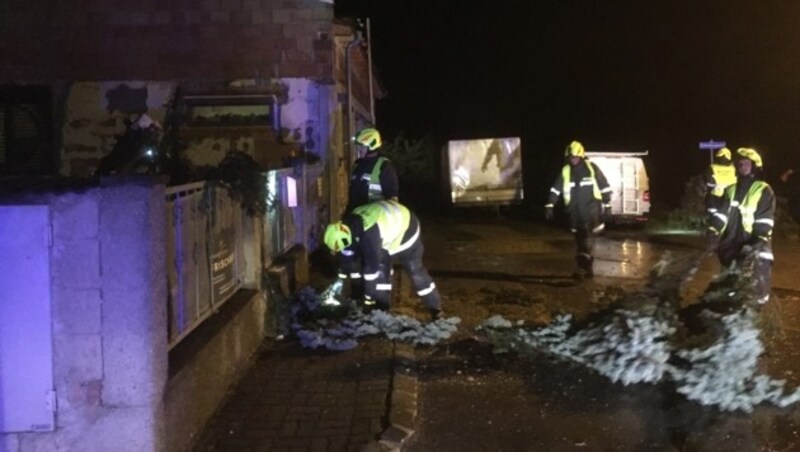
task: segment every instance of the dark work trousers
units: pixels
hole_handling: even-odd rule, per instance
[[[428,310],[440,310],[440,295],[429,273],[424,266],[422,260],[424,252],[424,247],[420,238],[412,246],[388,259],[381,259],[380,274],[377,281],[375,300],[378,307],[388,307],[391,299],[392,282],[391,269],[392,261],[398,261],[411,279],[414,290],[422,300]]]
[[[765,243],[759,245],[754,252],[756,253],[753,271],[756,282],[757,295],[762,302],[768,298],[771,290],[771,278],[773,259],[774,261],[771,244]],[[734,264],[741,266],[747,255],[744,250],[745,244],[733,242],[722,242],[718,249],[718,255],[720,263],[724,268]]]
[[[354,256],[346,259],[342,259],[340,263],[340,278],[346,278],[350,280],[350,298],[361,302],[364,298],[364,282],[362,270],[362,262],[359,256]]]
[[[576,244],[576,262],[578,270],[589,275],[593,275],[593,256],[595,236],[604,230],[604,225],[600,218],[600,203],[594,200],[587,203],[576,203],[570,206],[570,229],[574,236]]]
[[[593,258],[594,244],[595,240],[594,235],[591,231],[581,227],[573,232],[576,244],[576,262],[578,269],[588,273],[593,273]]]

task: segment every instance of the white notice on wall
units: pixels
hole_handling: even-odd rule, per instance
[[[291,177],[286,177],[287,193],[287,203],[288,207],[297,207],[297,186],[296,179]]]

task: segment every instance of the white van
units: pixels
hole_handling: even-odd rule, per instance
[[[650,201],[649,180],[643,158],[649,153],[645,152],[585,152],[588,159],[597,165],[605,175],[612,189],[611,208],[611,222],[616,223],[636,223],[643,224],[647,222],[647,216],[650,210]]]

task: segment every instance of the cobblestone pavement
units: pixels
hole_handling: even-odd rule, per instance
[[[208,423],[194,451],[359,451],[368,448],[388,426],[393,373],[393,361],[395,346],[389,341],[378,337],[363,339],[355,349],[343,352],[317,351],[304,349],[294,341],[266,343],[254,359],[252,366],[232,390],[228,399]]]

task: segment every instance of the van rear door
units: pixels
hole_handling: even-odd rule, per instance
[[[646,214],[650,211],[649,188],[649,181],[642,156],[647,156],[647,152],[586,152],[587,157],[599,167],[606,177],[612,190],[611,207],[611,213],[614,221],[646,221]]]
[[[638,172],[638,158],[621,158],[621,185],[620,190],[622,213],[624,215],[637,215],[642,213],[639,201]]]

